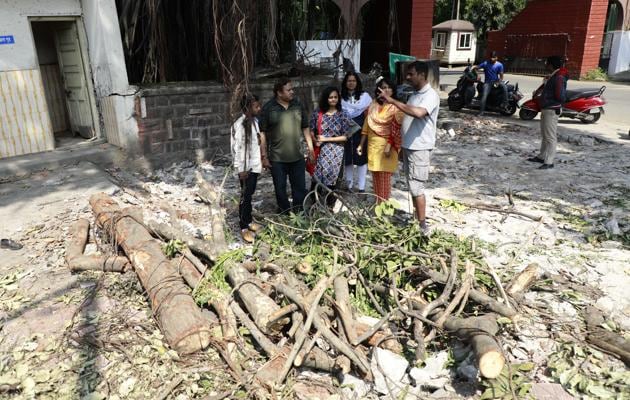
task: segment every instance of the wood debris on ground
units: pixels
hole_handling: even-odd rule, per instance
[[[251,248],[236,240],[238,185],[219,163],[184,163],[136,176],[122,168],[108,171],[118,187],[89,201],[71,199],[64,210],[50,219],[26,226],[16,237],[30,254],[26,262],[0,277],[0,312],[4,335],[0,340],[0,394],[9,398],[101,399],[288,398],[356,399],[427,398],[528,398],[550,390],[568,392],[578,398],[625,398],[630,373],[624,363],[628,341],[623,290],[615,281],[623,282],[628,230],[626,172],[621,150],[601,143],[589,148],[560,143],[558,169],[547,178],[516,163],[527,155],[524,141],[537,141],[537,133],[493,121],[474,128],[463,122],[452,137],[442,129],[429,205],[435,228],[430,237],[423,237],[403,205],[387,202],[375,209],[369,195],[342,193],[334,214],[317,202],[306,215],[273,215],[273,191],[260,189],[255,199],[256,219],[266,227]],[[404,194],[398,181],[392,194],[400,201]],[[259,187],[271,188],[271,178],[263,176]],[[587,171],[575,182],[576,170]]]
[[[342,381],[357,379],[364,382],[372,396],[423,397],[448,384],[436,385],[442,377],[467,386],[471,393],[481,389],[483,398],[526,397],[531,389],[526,376],[532,369],[532,362],[510,363],[502,338],[517,334],[532,310],[525,301],[527,290],[543,278],[534,263],[506,283],[507,291],[479,249],[489,244],[436,230],[428,237],[391,201],[374,206],[337,195],[337,213],[324,205],[328,202],[313,192],[306,198],[306,213],[259,216],[266,229],[259,234],[253,247],[228,250],[223,233],[225,223],[219,193],[197,172],[200,200],[210,207],[212,234],[199,239],[184,231],[176,210],[168,210],[168,222],[158,222],[156,216],[142,210],[141,205],[123,208],[107,194],[95,194],[89,199],[104,247],[109,245],[113,253],[99,258],[103,271],[122,271],[131,264],[147,294],[152,313],[168,345],[183,357],[212,345],[222,358],[233,380],[233,391],[243,390],[254,398],[269,398],[293,385],[290,379],[306,369],[324,372]],[[94,270],[94,263],[79,264],[89,228],[86,220],[78,220],[66,252],[69,267],[75,270]],[[469,350],[458,354],[459,369],[456,375],[444,374],[442,365],[436,366],[437,372],[418,368],[437,354],[452,354],[454,345]],[[217,314],[212,324],[202,316],[202,309]],[[541,218],[513,210],[513,214],[539,222]],[[499,207],[472,205],[483,210],[502,212]],[[259,360],[255,368],[249,362],[253,357]],[[625,361],[622,347],[619,356]]]

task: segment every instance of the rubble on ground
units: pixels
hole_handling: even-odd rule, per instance
[[[404,181],[397,175],[393,202],[374,210],[370,197],[344,192],[342,201],[377,222],[373,234],[408,234],[420,241],[412,248],[435,251],[430,245],[442,246],[424,266],[446,274],[453,259],[460,261],[448,301],[464,286],[467,260],[476,266],[473,287],[487,294],[499,305],[507,306],[492,271],[507,291],[517,275],[535,263],[541,273],[526,291],[510,295],[509,303],[519,317],[495,316],[499,329],[495,336],[507,365],[492,379],[482,376],[471,341],[440,329],[433,336],[425,323],[422,333],[428,339],[424,357],[415,358],[419,348],[409,314],[388,319],[381,329],[382,343],[354,346],[366,368],[344,360],[318,327],[308,330],[303,344],[336,361],[330,372],[294,366],[280,382],[259,386],[258,373],[269,362],[272,380],[281,371],[300,330],[288,335],[292,322],[265,334],[278,353],[268,354],[249,328],[238,320],[236,329],[227,341],[221,314],[209,304],[221,292],[255,321],[241,296],[242,289],[255,285],[281,308],[298,303],[279,293],[283,283],[274,265],[305,286],[302,294],[313,301],[318,281],[325,288],[320,301],[329,330],[347,342],[332,283],[322,282],[335,274],[335,265],[349,264],[354,256],[340,239],[365,235],[345,223],[355,221],[339,203],[335,216],[320,208],[308,218],[276,216],[270,176],[262,175],[254,201],[258,220],[268,227],[253,247],[240,242],[238,234],[238,183],[229,172],[227,159],[197,166],[187,162],[149,173],[133,173],[116,167],[108,171],[117,188],[107,192],[121,207],[141,207],[141,219],[171,225],[192,238],[211,241],[216,234],[212,216],[223,215],[227,248],[214,259],[195,254],[208,268],[193,295],[213,335],[209,346],[192,354],[176,353],[154,316],[156,312],[135,272],[109,273],[90,271],[70,274],[65,264],[70,228],[82,217],[92,225],[84,254],[129,256],[114,247],[108,225],[97,228],[97,217],[88,203],[67,199],[50,219],[20,227],[11,238],[24,245],[19,263],[0,265],[0,314],[3,335],[0,344],[0,393],[9,398],[176,398],[263,398],[271,393],[298,398],[358,399],[369,398],[456,398],[483,394],[484,398],[542,396],[549,393],[580,398],[619,398],[627,393],[628,370],[619,359],[594,346],[588,332],[610,333],[627,340],[630,327],[630,301],[627,295],[630,252],[629,164],[626,150],[617,145],[560,142],[557,169],[542,172],[524,160],[534,152],[539,140],[537,131],[488,119],[480,121],[463,116],[441,132],[435,155],[428,201],[434,242],[414,236]],[[365,314],[381,318],[368,294],[356,292],[359,287],[377,289],[374,284],[389,280],[396,270],[420,264],[421,256],[406,264],[389,261],[382,252],[367,253],[373,258],[361,267],[374,273],[364,286],[356,273],[348,275],[351,315],[356,319]],[[223,194],[220,210],[199,196],[197,172]],[[186,245],[158,237],[181,273]],[[228,265],[246,265],[251,281],[236,285],[224,277]],[[464,304],[461,316],[488,315],[488,307],[469,298],[454,305]],[[409,274],[410,288],[399,282],[398,295],[406,299],[428,276]],[[443,293],[446,284],[433,281],[419,301],[430,302]],[[404,302],[399,305],[385,293],[378,304],[386,311],[414,310]],[[603,323],[587,331],[584,320],[588,304],[596,307],[588,313],[602,313]],[[288,315],[307,323],[309,304],[306,300]],[[62,173],[50,173],[43,182],[52,187],[69,181]],[[305,255],[304,242],[318,237],[308,230],[322,229],[318,246]],[[293,269],[297,260],[309,263],[313,270],[306,276]],[[385,249],[404,263],[400,249]],[[448,250],[460,245],[455,259]],[[384,348],[390,334],[392,348]]]

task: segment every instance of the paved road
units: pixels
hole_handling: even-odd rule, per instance
[[[601,119],[611,123],[626,124],[630,130],[630,85],[608,82],[591,82],[570,80],[568,84],[568,89],[587,88],[598,88],[605,84],[606,89],[603,95],[608,104],[604,107],[606,113]],[[517,83],[526,100],[530,99],[533,92],[541,83],[542,77],[522,75],[506,74],[504,78],[512,83]],[[461,73],[462,68],[456,69],[441,69],[440,84],[455,85]]]

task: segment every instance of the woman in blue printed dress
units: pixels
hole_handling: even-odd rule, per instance
[[[334,87],[327,87],[322,93],[320,97],[318,110],[313,111],[310,121],[310,129],[315,138],[316,144],[320,146],[320,150],[314,174],[313,177],[333,191],[343,163],[344,151],[344,144],[347,139],[346,135],[350,127],[350,119],[346,112],[342,111],[339,90]],[[333,196],[328,197],[334,200]]]

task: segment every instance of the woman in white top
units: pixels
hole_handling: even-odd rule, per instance
[[[342,109],[347,112],[349,116],[359,127],[363,127],[366,111],[371,103],[372,99],[370,95],[363,91],[361,81],[357,73],[353,72],[348,72],[343,79],[341,87]],[[352,190],[354,186],[354,168],[356,165],[357,173],[357,189],[362,193],[365,189],[367,171],[367,151],[363,151],[362,155],[357,154],[357,148],[361,140],[361,129],[358,129],[354,135],[346,142],[344,155],[345,161],[345,177],[348,189]]]
[[[256,117],[260,112],[261,106],[257,96],[251,94],[243,96],[240,104],[243,114],[231,127],[231,149],[233,160],[233,167],[238,174],[241,190],[241,195],[239,205],[239,219],[242,239],[250,244],[254,241],[256,232],[260,230],[261,226],[253,222],[252,215],[252,197],[256,187],[258,177],[262,170],[262,165],[259,136],[260,132]]]

